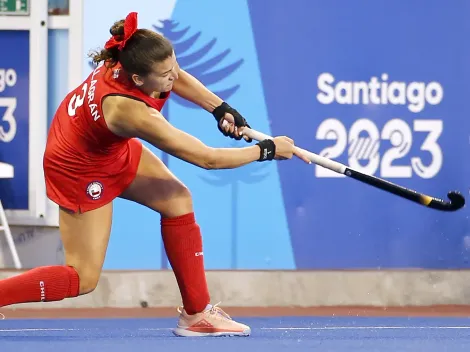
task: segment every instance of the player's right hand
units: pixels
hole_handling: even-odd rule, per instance
[[[294,153],[294,144],[293,140],[288,137],[284,136],[280,136],[273,138],[273,142],[274,142],[276,146],[274,159],[278,160],[282,160],[291,159]]]
[[[291,138],[284,136],[279,136],[272,139],[276,146],[276,150],[274,159],[278,160],[282,160],[291,159],[294,155],[298,157],[307,163],[311,163],[309,159],[305,157],[302,153],[296,151],[294,142]]]

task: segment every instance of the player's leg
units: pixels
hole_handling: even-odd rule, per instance
[[[81,295],[92,292],[96,288],[101,274],[102,268],[105,258],[111,230],[113,206],[111,202],[97,209],[80,214],[75,214],[64,212],[61,213],[60,222],[61,236],[64,248],[65,260],[65,265],[75,268],[80,278],[79,293]]]
[[[104,260],[110,233],[112,217],[112,202],[100,208],[84,213],[71,213],[63,209],[59,210],[60,231],[65,253],[65,265],[45,266],[29,270],[23,273],[0,281],[0,306],[5,306],[17,303],[59,301],[63,299],[73,297],[93,291],[98,282]]]
[[[142,154],[135,179],[120,197],[139,203],[161,214],[161,232],[167,255],[176,277],[182,297],[183,303],[188,312],[195,313],[204,310],[210,301],[203,265],[202,246],[202,242],[199,229],[194,218],[192,200],[190,192],[151,151],[143,147]]]
[[[121,196],[150,208],[161,214],[161,232],[167,255],[175,275],[181,293],[184,309],[181,313],[179,325],[175,332],[181,335],[193,336],[208,335],[247,335],[251,332],[247,326],[234,322],[218,307],[213,308],[209,305],[210,299],[205,275],[203,253],[202,236],[194,215],[191,193],[150,150],[144,147],[135,180]]]

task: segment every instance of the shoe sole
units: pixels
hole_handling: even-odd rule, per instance
[[[177,328],[173,330],[173,334],[180,337],[224,337],[222,336],[231,337],[246,337],[250,335],[251,331],[252,330],[247,330],[240,332],[222,332],[206,333],[196,332],[189,330],[181,328]]]

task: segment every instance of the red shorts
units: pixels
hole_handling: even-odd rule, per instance
[[[74,156],[69,154],[58,144],[51,143],[46,149],[43,162],[47,197],[58,205],[74,212],[84,212],[96,209],[110,203],[124,191],[133,181],[136,175],[142,152],[142,143],[136,139],[129,139],[124,147],[115,155],[108,156],[104,159],[97,160],[89,155]]]

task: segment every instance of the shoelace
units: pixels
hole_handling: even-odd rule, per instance
[[[217,306],[222,302],[220,302],[216,304],[212,306],[212,307],[209,311],[210,314],[215,315],[216,315],[217,318],[232,320],[230,316],[219,307]]]
[[[218,306],[222,303],[220,302],[214,305],[213,305],[211,309],[209,309],[209,314],[214,315],[217,317],[215,318],[223,319],[227,319],[232,320],[232,318],[225,312],[219,307]],[[179,306],[178,308],[177,306],[177,312],[181,314],[182,313],[184,308],[183,306]]]

